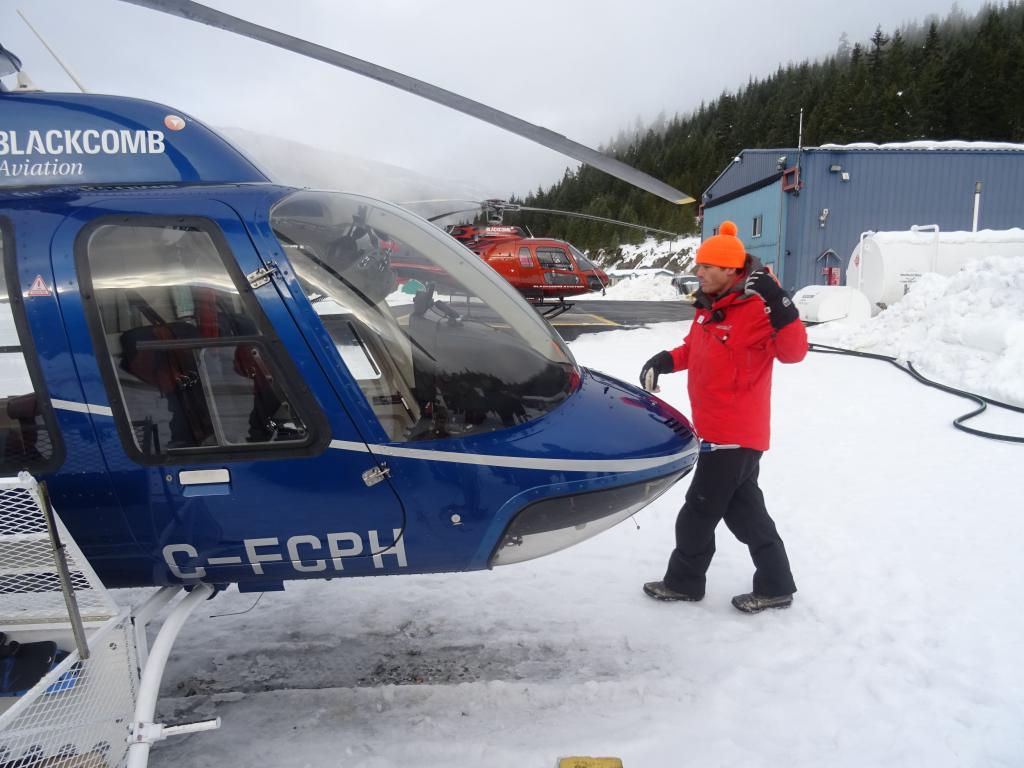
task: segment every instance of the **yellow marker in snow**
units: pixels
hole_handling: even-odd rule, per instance
[[[571,757],[564,757],[559,760],[557,768],[624,768],[621,759],[612,757],[595,757],[573,756]]]

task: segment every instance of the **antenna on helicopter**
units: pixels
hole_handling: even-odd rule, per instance
[[[460,95],[406,75],[319,45],[241,19],[189,0],[121,0],[129,3],[219,28],[282,48],[371,78],[429,100],[457,110],[533,141],[607,173],[673,203],[682,205],[695,202],[694,198],[639,170],[559,134]]]
[[[81,82],[55,51],[31,23],[21,9],[18,9],[17,12],[24,22],[60,66],[83,94],[88,92]],[[34,90],[34,86],[30,89]]]

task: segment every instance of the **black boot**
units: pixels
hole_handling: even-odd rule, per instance
[[[792,604],[794,595],[790,594],[777,596],[764,596],[753,593],[746,593],[732,598],[732,605],[739,610],[746,613],[757,613],[770,608],[789,608]]]
[[[665,601],[679,601],[696,602],[702,600],[704,595],[698,596],[694,596],[668,588],[663,581],[644,583],[643,589],[644,593],[655,599]]]

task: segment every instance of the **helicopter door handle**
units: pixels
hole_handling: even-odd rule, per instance
[[[281,277],[281,270],[275,262],[269,261],[265,265],[246,275],[246,278],[252,288],[257,289],[269,283],[274,276]]]
[[[206,469],[204,470],[184,470],[179,472],[178,477],[180,485],[184,487],[184,497],[220,495],[228,495],[230,491],[230,473],[228,469]]]

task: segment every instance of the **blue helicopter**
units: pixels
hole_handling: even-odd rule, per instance
[[[355,194],[302,190],[274,184],[252,161],[196,119],[170,107],[132,98],[5,89],[0,81],[0,471],[6,475],[25,469],[46,481],[56,509],[106,585],[237,584],[241,592],[280,589],[285,580],[472,570],[519,562],[565,548],[616,524],[651,502],[691,470],[699,443],[684,415],[649,393],[577,364],[565,343],[508,283],[466,248],[423,219],[397,206]],[[667,185],[560,136],[429,85],[187,1],[134,3],[222,27],[377,78],[506,127],[676,202],[689,199]],[[21,62],[0,47],[0,78],[16,75]]]

